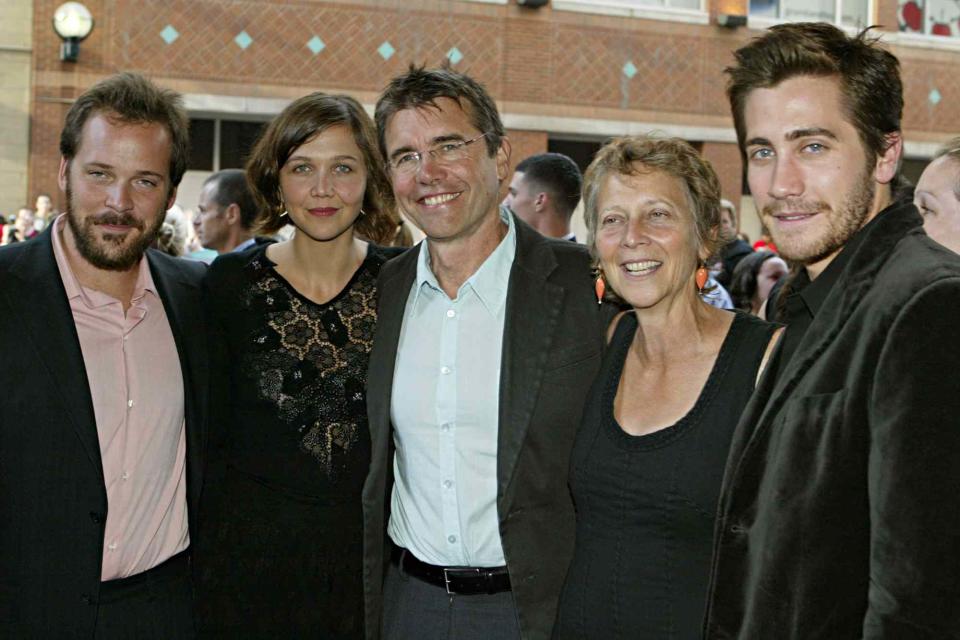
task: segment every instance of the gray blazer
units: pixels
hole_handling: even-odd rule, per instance
[[[600,365],[607,312],[595,300],[588,254],[582,246],[566,241],[546,239],[517,218],[517,252],[511,271],[507,296],[500,383],[498,449],[498,509],[501,538],[519,615],[522,637],[529,640],[550,638],[562,584],[572,555],[575,517],[567,482],[569,456],[587,391]],[[398,343],[407,298],[415,279],[417,260],[422,244],[384,265],[381,271],[378,325],[369,365],[367,401],[372,442],[372,464],[363,490],[364,536],[364,573],[367,638],[380,637],[383,577],[390,556],[386,530],[392,484],[393,442],[390,418],[391,396]]]
[[[107,502],[95,416],[77,331],[53,252],[50,228],[31,241],[0,248],[0,512],[6,515],[0,530],[0,637],[92,638],[96,619]],[[187,494],[191,535],[195,534],[196,509],[201,488],[209,374],[205,322],[200,302],[203,265],[148,250],[148,261],[174,337],[184,378],[187,451]]]

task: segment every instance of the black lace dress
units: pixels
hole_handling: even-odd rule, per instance
[[[198,627],[204,637],[255,638],[361,638],[363,633],[361,488],[369,465],[370,449],[365,403],[366,370],[376,321],[376,280],[381,264],[400,251],[370,246],[365,260],[341,293],[322,306],[305,298],[276,272],[263,244],[242,253],[224,255],[213,264],[207,277],[207,302],[212,323],[220,335],[214,342],[218,388],[211,411],[211,429],[198,535],[194,543]]]

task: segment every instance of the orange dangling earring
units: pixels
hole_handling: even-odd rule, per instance
[[[602,275],[599,275],[595,282],[595,290],[597,298],[598,305],[602,303],[604,295],[605,289],[605,283]]]
[[[700,294],[703,294],[703,289],[708,279],[709,275],[708,271],[705,266],[701,266],[696,270],[695,277],[695,283]]]

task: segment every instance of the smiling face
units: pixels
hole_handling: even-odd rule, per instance
[[[391,168],[390,177],[396,199],[403,212],[434,242],[449,242],[468,239],[487,232],[496,233],[500,181],[507,176],[509,150],[505,139],[494,156],[489,156],[483,139],[467,146],[467,158],[449,163],[440,163],[425,151],[444,142],[460,142],[472,140],[484,133],[474,128],[469,116],[456,101],[448,98],[438,98],[435,106],[401,110],[387,121],[384,139],[388,161],[406,153],[418,151],[424,153],[419,168],[413,173],[401,174]]]
[[[68,247],[74,247],[81,257],[98,269],[124,271],[135,266],[154,239],[163,222],[166,210],[173,205],[176,189],[171,189],[169,175],[171,140],[168,130],[159,123],[135,124],[125,123],[108,117],[104,114],[95,114],[84,124],[76,156],[69,160],[61,158],[59,181],[67,196],[67,229],[64,236]]]
[[[694,222],[687,195],[681,180],[664,172],[637,167],[640,172],[634,175],[610,174],[602,183],[597,202],[596,249],[607,284],[622,298],[635,308],[650,308],[661,303],[670,304],[684,296],[696,299],[693,275],[699,262],[704,256],[699,255]]]
[[[879,159],[868,158],[855,128],[846,118],[839,81],[826,77],[795,76],[771,88],[753,90],[746,99],[744,115],[748,183],[763,218],[782,256],[804,263],[815,278],[849,239],[889,202],[889,189],[884,186],[893,178],[899,153],[898,143]]]
[[[349,127],[345,125],[335,125],[317,134],[295,150],[280,170],[280,188],[289,218],[299,231],[316,241],[329,241],[339,238],[352,229],[362,207],[366,184],[366,171],[362,154]]]
[[[943,156],[928,164],[917,184],[915,192],[915,203],[924,218],[924,228],[928,235],[939,243],[955,252],[960,253],[960,195],[957,190],[960,183],[960,161],[948,156]]]

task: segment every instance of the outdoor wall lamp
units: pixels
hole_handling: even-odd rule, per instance
[[[53,27],[58,36],[63,40],[60,51],[60,60],[67,62],[77,62],[80,47],[79,43],[89,35],[94,25],[94,21],[90,12],[84,5],[78,2],[66,2],[56,9],[53,18]]]
[[[717,0],[715,5],[717,11],[717,15],[716,19],[719,26],[729,29],[735,29],[739,27],[747,26],[748,0]]]

